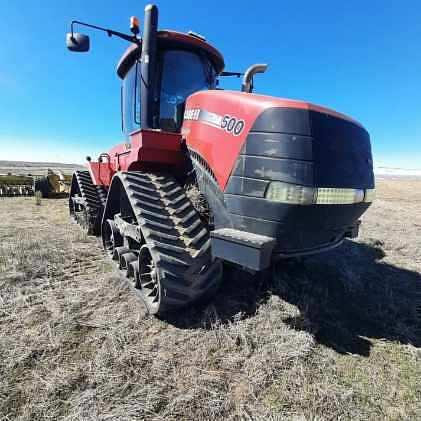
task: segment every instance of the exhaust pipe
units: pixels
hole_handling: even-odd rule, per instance
[[[263,73],[267,70],[268,66],[267,64],[254,64],[247,69],[244,75],[241,89],[243,92],[252,93],[253,89],[253,76],[258,73]]]
[[[156,5],[150,4],[145,7],[143,35],[142,43],[141,64],[141,105],[141,127],[145,129],[153,128],[153,91],[155,71],[156,61],[158,14],[158,9]]]

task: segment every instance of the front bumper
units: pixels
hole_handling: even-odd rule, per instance
[[[271,237],[277,241],[273,252],[282,255],[296,255],[324,249],[339,243],[347,236],[355,237],[359,223],[359,219],[371,204],[361,203],[346,205],[314,205],[308,206],[294,205],[272,202],[262,198],[258,198],[225,194],[224,197],[233,228],[238,230]]]
[[[304,256],[322,252],[328,251],[341,245],[345,237],[353,238],[357,236],[360,223],[358,220],[355,225],[348,228],[343,237],[332,243],[310,249],[302,249],[298,251],[280,252],[275,250],[276,244],[276,239],[258,234],[227,228],[218,229],[211,232],[212,253],[214,258],[218,258],[235,264],[253,271],[260,271],[268,268],[273,260],[283,259]]]

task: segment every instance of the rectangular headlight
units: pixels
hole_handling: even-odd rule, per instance
[[[314,188],[274,181],[270,183],[267,189],[265,194],[265,198],[272,201],[286,203],[290,204],[309,205],[314,204],[314,198],[315,190]]]
[[[363,202],[364,198],[364,190],[360,189],[336,188],[317,188],[317,195],[316,204],[351,204]]]
[[[278,181],[274,181],[269,184],[265,194],[265,198],[272,201],[289,204],[307,205],[318,204],[322,205],[347,204],[352,204],[364,202],[371,202],[374,198],[374,190],[369,190],[345,188],[316,188],[286,183]]]

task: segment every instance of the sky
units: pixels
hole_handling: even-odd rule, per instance
[[[249,1],[203,2],[183,0],[158,0],[160,29],[191,30],[204,35],[225,56],[226,70],[243,71],[252,63],[269,63],[268,72],[255,78],[256,93],[309,101],[349,115],[361,122],[370,133],[375,164],[405,168],[421,168],[421,2],[408,0],[303,1]],[[123,140],[120,121],[120,82],[115,71],[116,65],[127,44],[122,40],[111,38],[102,33],[90,31],[91,51],[87,54],[70,53],[65,46],[65,35],[73,18],[128,33],[129,16],[136,15],[142,20],[145,3],[140,1],[82,0],[63,1],[57,0],[0,0],[0,40],[0,160],[53,161],[82,164],[86,155],[95,156]],[[226,87],[238,89],[241,81],[233,80]]]

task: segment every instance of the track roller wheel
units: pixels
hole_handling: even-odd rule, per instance
[[[130,252],[131,251],[128,247],[122,246],[120,247],[116,247],[114,250],[113,254],[112,259],[117,261],[119,265],[119,269],[121,269],[120,264],[121,260],[123,255]]]
[[[136,254],[132,252],[130,252],[120,255],[119,268],[120,270],[124,271],[125,276],[129,278],[133,277],[134,275],[132,266],[129,264],[132,262],[137,261],[138,258]]]
[[[113,258],[114,254],[116,248],[123,245],[123,238],[119,232],[113,220],[107,219],[106,223],[103,224],[102,238],[103,244],[104,249],[108,255],[108,256]]]
[[[129,264],[131,273],[132,273],[134,280],[134,287],[138,289],[140,289],[139,278],[139,263],[137,258],[136,261],[130,262]]]
[[[89,235],[92,233],[89,222],[89,216],[88,212],[86,208],[83,208],[76,214],[74,220],[79,224],[83,231]]]

